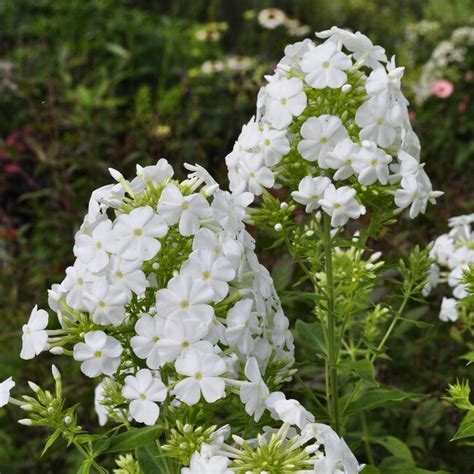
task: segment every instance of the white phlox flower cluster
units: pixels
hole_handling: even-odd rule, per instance
[[[438,237],[434,242],[429,256],[436,262],[432,264],[428,283],[424,290],[424,294],[427,295],[434,288],[440,284],[447,283],[452,290],[452,297],[443,297],[439,317],[443,321],[456,321],[459,315],[457,305],[458,301],[468,296],[465,286],[462,281],[464,271],[467,270],[468,266],[474,264],[474,232],[472,225],[474,222],[474,214],[456,216],[449,219],[449,223],[450,231]]]
[[[159,417],[160,405],[167,403],[173,406],[211,403],[230,395],[237,397],[241,386],[241,396],[248,412],[260,414],[260,404],[252,401],[254,385],[277,387],[291,376],[291,367],[294,361],[292,336],[268,271],[259,263],[254,251],[254,240],[244,227],[243,219],[254,196],[248,192],[228,192],[221,190],[206,170],[199,166],[187,166],[191,172],[187,180],[180,182],[172,178],[173,170],[166,160],[160,159],[155,166],[137,167],[137,176],[129,182],[116,169],[110,172],[117,182],[94,191],[90,200],[88,213],[75,237],[74,254],[77,260],[66,271],[66,278],[50,290],[49,303],[57,318],[56,329],[48,330],[48,313],[35,307],[23,331],[22,358],[29,359],[47,350],[55,354],[72,355],[81,365],[81,371],[87,376],[103,380],[96,392],[96,404],[102,425],[108,417],[117,418],[119,411],[113,406],[129,403],[128,416],[140,423],[154,425]],[[244,373],[250,359],[253,365]]]
[[[317,423],[309,423],[302,429],[293,428],[287,423],[283,423],[279,429],[264,427],[263,431],[254,438],[245,440],[235,435],[225,441],[221,438],[202,445],[191,457],[189,465],[181,470],[181,474],[224,474],[257,472],[261,473],[268,472],[302,473],[347,474],[356,474],[362,471],[365,465],[360,465],[345,441],[336,434],[328,425]]]
[[[354,33],[335,27],[316,34],[322,44],[317,44],[309,39],[287,46],[274,74],[266,77],[268,84],[260,90],[257,100],[257,113],[242,129],[231,153],[226,156],[231,189],[235,192],[249,192],[258,197],[271,188],[288,187],[295,201],[305,206],[306,212],[312,212],[320,207],[330,216],[333,228],[343,226],[351,219],[358,219],[377,197],[380,207],[387,207],[393,199],[398,210],[408,209],[411,218],[425,212],[428,202],[433,203],[442,193],[434,190],[420,160],[420,143],[410,124],[408,113],[408,102],[401,91],[401,82],[405,69],[396,65],[394,56],[388,61],[383,47],[372,44],[369,38],[359,32]]]

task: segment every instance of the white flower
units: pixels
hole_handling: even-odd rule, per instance
[[[347,82],[347,76],[344,71],[348,69],[352,66],[352,62],[349,57],[337,49],[337,45],[331,42],[327,42],[317,47],[310,46],[310,49],[303,56],[301,63],[301,68],[306,74],[305,79],[308,84],[313,87],[319,89],[327,87],[334,88],[338,88]]]
[[[269,188],[273,186],[274,182],[274,176],[271,170],[264,166],[263,155],[246,153],[242,158],[239,164],[239,171],[231,177],[231,191],[238,193],[247,188],[252,194],[257,196],[262,194],[264,188]]]
[[[246,215],[246,208],[252,203],[254,196],[248,192],[232,193],[232,194],[226,191],[219,190],[214,194],[214,198],[211,207],[214,219],[226,230],[238,231],[244,227],[242,222]],[[195,241],[198,234],[206,229],[200,229],[195,236]]]
[[[332,151],[337,143],[341,140],[345,139],[348,135],[339,117],[328,115],[323,115],[319,117],[310,117],[302,126],[300,132],[303,138],[298,144],[298,150],[302,157],[308,161],[318,161],[320,168],[328,168],[326,157],[329,151]]]
[[[357,111],[355,117],[356,123],[362,128],[359,134],[360,140],[370,140],[375,142],[382,147],[390,147],[393,143],[396,137],[396,123],[392,122],[389,116],[390,111],[389,107],[390,103],[384,96],[377,96],[362,104]]]
[[[258,422],[262,415],[265,409],[265,401],[270,394],[269,390],[261,376],[257,361],[254,357],[250,357],[245,366],[245,374],[249,382],[242,382],[239,391],[240,399],[245,405],[245,409],[248,414],[254,417],[255,421]]]
[[[400,177],[405,178],[411,176],[417,177],[421,171],[425,164],[420,163],[418,159],[412,156],[406,152],[401,149],[398,153],[398,160],[400,164]]]
[[[201,281],[194,281],[189,275],[180,275],[171,279],[168,283],[167,288],[159,290],[156,294],[156,307],[157,313],[160,317],[167,318],[173,316],[196,319],[207,324],[213,319],[214,313],[213,307],[208,304],[214,299],[214,292],[208,285]]]
[[[173,169],[166,159],[162,158],[154,165],[143,167],[137,164],[136,168],[137,170],[137,177],[145,181],[149,181],[156,185],[160,184],[166,180],[172,177],[174,173]]]
[[[225,383],[223,379],[218,376],[226,372],[226,365],[223,359],[217,355],[204,353],[193,350],[188,350],[184,356],[176,361],[175,366],[177,373],[186,377],[177,384],[173,391],[177,398],[188,405],[193,405],[197,403],[201,397],[201,394],[208,403],[212,403],[225,396]]]
[[[48,335],[45,329],[48,324],[48,313],[44,310],[39,310],[36,304],[31,313],[27,324],[23,325],[22,332],[23,330],[22,339],[22,349],[20,355],[21,358],[26,360],[31,359],[40,354],[47,347]]]
[[[114,243],[112,237],[112,223],[109,219],[98,224],[90,235],[80,232],[77,233],[75,237],[75,244],[73,249],[74,255],[87,265],[90,271],[96,273],[105,268],[109,262],[109,252],[114,251]]]
[[[9,378],[0,383],[0,407],[1,407],[5,406],[8,402],[10,397],[10,391],[14,388],[15,384],[15,383],[12,379],[12,377],[9,377]]]
[[[219,302],[226,297],[229,291],[229,287],[228,282],[234,279],[235,275],[235,271],[227,259],[222,256],[216,257],[215,253],[209,250],[197,250],[192,253],[189,258],[182,267],[181,273],[189,275],[196,281],[201,281],[213,291],[214,295],[213,301]]]
[[[99,425],[104,427],[108,420],[108,412],[107,407],[101,402],[105,402],[105,393],[106,385],[109,383],[110,379],[104,378],[96,387],[94,393],[94,408],[98,417]]]
[[[392,157],[379,148],[372,142],[370,145],[361,147],[359,151],[353,158],[352,167],[358,175],[358,179],[360,183],[367,186],[373,184],[378,180],[381,184],[385,184],[388,182],[389,172],[388,164],[392,161]]]
[[[309,46],[313,42],[309,39],[303,39],[305,40],[296,43],[287,45],[284,50],[285,56],[280,60],[279,64],[286,65],[298,70],[299,70],[300,66],[300,62],[303,55],[309,50]]]
[[[114,374],[120,363],[120,359],[123,349],[118,341],[113,336],[108,336],[102,331],[93,331],[88,333],[84,337],[85,343],[80,342],[75,345],[73,351],[73,356],[76,361],[82,361],[81,370],[87,377],[96,377],[102,374],[110,376]]]
[[[90,291],[91,284],[94,278],[88,268],[88,265],[77,259],[73,266],[66,268],[66,276],[61,285],[67,292],[65,299],[66,303],[74,309],[79,310],[86,310],[84,297],[86,293]]]
[[[331,182],[329,178],[320,176],[316,177],[306,176],[299,182],[298,191],[293,191],[291,194],[295,201],[306,206],[305,210],[309,213],[318,208],[319,206],[319,200],[324,196],[324,192]]]
[[[121,324],[125,318],[126,314],[125,307],[129,300],[129,294],[121,289],[110,284],[104,279],[99,279],[90,287],[90,292],[85,295],[85,301],[87,309],[92,315],[92,320],[97,324],[106,325],[110,324],[117,326]]]
[[[156,402],[161,402],[165,400],[167,395],[167,391],[166,387],[162,382],[160,378],[153,375],[151,371],[147,369],[140,369],[135,376],[130,375],[125,378],[125,384],[122,390],[122,394],[126,399],[131,400],[129,407],[129,412],[132,418],[136,421],[150,426],[155,424],[159,416],[160,409]]]
[[[159,251],[161,247],[160,241],[156,239],[167,235],[168,227],[164,221],[154,213],[153,209],[149,206],[146,206],[134,209],[128,214],[123,214],[119,215],[115,222],[113,232],[118,241],[117,244],[117,250],[121,257],[126,260],[134,260],[138,259],[144,261],[152,259]]]
[[[156,348],[162,365],[168,362],[175,360],[186,351],[192,349],[203,352],[213,352],[213,347],[210,342],[202,340],[209,331],[208,325],[200,321],[193,319],[188,319],[184,320],[179,317],[171,317],[166,322],[163,331],[163,335],[157,343]]]
[[[226,457],[221,455],[213,455],[212,448],[206,445],[202,445],[200,453],[196,451],[193,454],[190,461],[190,466],[182,468],[181,474],[233,474],[233,471],[227,468],[230,460]]]
[[[132,337],[130,341],[130,344],[135,354],[142,359],[146,359],[146,364],[151,369],[157,369],[165,363],[161,359],[158,347],[159,342],[163,336],[165,320],[158,316],[152,317],[149,315],[144,315],[135,323],[135,331],[137,335]]]
[[[159,215],[166,221],[168,225],[175,225],[179,220],[179,231],[182,235],[187,236],[195,234],[199,229],[201,220],[211,217],[211,211],[208,202],[200,194],[194,194],[183,196],[181,192],[175,184],[168,184],[164,189],[161,195],[157,208]]]
[[[227,313],[227,328],[225,332],[225,336],[229,345],[236,345],[243,354],[248,354],[252,349],[254,341],[253,339],[253,335],[260,334],[261,329],[260,329],[256,315],[252,312],[253,304],[253,300],[249,299],[244,299],[237,302]]]
[[[282,392],[273,392],[266,400],[266,406],[271,412],[273,417],[280,419],[285,423],[292,425],[295,425],[302,429],[309,423],[314,423],[314,416],[303,407],[297,400],[291,399],[287,400],[285,396]]]
[[[307,100],[306,95],[303,91],[303,82],[299,79],[294,77],[289,79],[285,78],[280,78],[279,80],[271,82],[266,88],[267,96],[268,100],[266,105],[265,118],[274,128],[283,129],[291,123],[293,116],[298,116],[302,113],[306,106]]]
[[[277,130],[271,129],[266,123],[261,132],[259,146],[264,158],[266,166],[273,166],[280,162],[281,158],[290,151],[290,146],[286,131],[284,130]]]
[[[324,211],[331,216],[331,225],[334,227],[339,227],[345,225],[350,218],[355,219],[359,218],[361,214],[365,213],[365,208],[359,204],[355,197],[356,195],[356,191],[350,187],[344,186],[336,189],[334,185],[330,184],[325,191],[323,199],[320,200],[320,204]]]
[[[391,61],[387,66],[387,71],[384,67],[380,67],[373,70],[367,79],[366,84],[366,90],[369,95],[385,94],[393,100],[399,100],[406,105],[407,101],[400,91],[401,86],[401,82],[404,72],[405,67],[396,67],[394,56]]]
[[[107,273],[110,283],[115,287],[120,289],[131,296],[132,292],[140,296],[142,295],[147,287],[147,280],[145,275],[142,270],[142,260],[128,260],[113,256],[110,261],[110,264]]]
[[[283,24],[287,18],[285,13],[281,10],[277,8],[268,8],[260,11],[257,18],[261,26],[268,29],[274,29],[279,26]]]
[[[401,210],[410,206],[409,216],[413,219],[420,213],[425,213],[429,198],[428,190],[419,179],[413,176],[409,176],[401,180],[401,188],[395,192],[395,203]]]
[[[353,164],[354,158],[360,148],[357,144],[353,143],[349,137],[343,140],[338,142],[333,150],[328,152],[324,162],[329,168],[337,170],[333,177],[336,180],[346,179],[354,174]]]

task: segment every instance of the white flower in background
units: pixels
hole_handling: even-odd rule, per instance
[[[255,421],[259,421],[266,407],[265,402],[270,393],[268,388],[262,378],[257,361],[254,357],[250,357],[245,366],[245,375],[249,381],[241,383],[239,391],[240,399],[245,405],[245,410],[249,415],[254,417]]]
[[[409,215],[413,220],[420,212],[425,213],[429,198],[428,191],[416,177],[412,176],[407,177],[402,179],[401,184],[401,188],[396,191],[395,196],[395,203],[399,208],[403,209],[410,207]]]
[[[153,317],[149,315],[145,314],[136,322],[135,327],[136,336],[131,337],[130,344],[135,354],[142,359],[146,359],[147,366],[151,369],[157,369],[165,363],[161,359],[158,344],[163,336],[165,319],[155,316]]]
[[[206,445],[202,445],[200,453],[197,451],[193,453],[190,462],[190,466],[182,468],[181,474],[233,474],[234,471],[228,469],[229,460],[227,457],[220,455],[214,455],[213,452],[212,447]]]
[[[277,8],[268,8],[260,11],[258,15],[258,21],[262,27],[269,29],[274,29],[281,25],[283,25],[287,17],[285,13],[281,10]]]
[[[115,244],[112,237],[112,221],[106,220],[97,225],[90,235],[79,232],[75,235],[74,255],[87,265],[90,271],[96,273],[104,269],[109,262],[109,253],[114,251]]]
[[[123,214],[119,215],[114,224],[113,233],[117,240],[117,252],[124,260],[134,260],[138,259],[144,261],[152,259],[159,251],[161,247],[160,241],[156,239],[167,235],[168,227],[164,221],[154,213],[153,209],[149,206],[146,206],[134,209],[128,214]]]
[[[211,211],[208,202],[200,194],[194,194],[183,196],[181,192],[175,184],[168,184],[164,189],[162,193],[157,207],[158,213],[165,221],[170,226],[179,222],[179,231],[182,235],[187,236],[195,234],[199,229],[201,220],[211,217]]]
[[[382,184],[387,184],[389,175],[389,164],[392,160],[392,157],[379,148],[372,142],[360,148],[359,152],[353,157],[352,167],[358,175],[358,179],[361,184],[368,186],[378,181]]]
[[[298,150],[302,157],[308,161],[318,161],[320,168],[328,168],[326,157],[329,151],[332,151],[337,143],[347,137],[347,132],[339,117],[328,115],[323,115],[319,117],[311,117],[302,125],[300,133],[303,139],[298,144]]]
[[[345,138],[344,140],[338,141],[333,150],[328,152],[325,158],[325,163],[329,168],[337,170],[336,171],[333,177],[336,180],[343,180],[348,178],[354,174],[353,162],[355,157],[360,149],[360,146],[356,144],[349,138]]]
[[[198,250],[193,252],[183,266],[181,271],[183,275],[190,275],[196,281],[201,281],[213,291],[214,295],[213,301],[218,302],[225,298],[229,291],[229,287],[228,282],[235,278],[235,271],[229,261],[222,256],[216,257],[213,251],[206,250]]]
[[[326,177],[316,177],[306,176],[299,182],[298,191],[293,191],[291,194],[295,201],[306,206],[305,211],[309,213],[320,207],[319,202],[323,196],[326,189],[331,183],[330,179]]]
[[[181,358],[176,361],[175,366],[177,373],[186,377],[177,383],[173,391],[177,398],[188,405],[193,405],[197,403],[202,396],[208,403],[212,403],[225,396],[225,383],[223,379],[219,377],[226,371],[226,365],[223,359],[217,355],[204,353],[193,350],[189,350]]]
[[[301,63],[301,69],[306,73],[305,80],[310,86],[318,89],[322,89],[326,87],[334,88],[338,88],[347,82],[347,76],[344,71],[349,69],[352,65],[351,59],[346,55],[337,49],[337,45],[331,42],[327,42],[319,46],[310,48],[303,56]]]
[[[148,285],[146,277],[142,269],[143,264],[141,260],[127,260],[117,256],[112,256],[107,272],[107,276],[111,285],[121,290],[131,296],[133,292],[141,297]]]
[[[319,202],[324,211],[331,216],[331,225],[334,227],[339,227],[345,225],[350,218],[355,219],[359,218],[361,214],[365,214],[365,208],[361,205],[359,203],[355,197],[356,193],[355,189],[345,186],[336,189],[334,185],[330,184],[326,189],[323,198]]]
[[[368,140],[376,142],[379,145],[386,148],[392,145],[397,135],[396,127],[398,124],[392,122],[389,116],[390,110],[390,103],[384,96],[379,96],[371,99],[360,106],[356,113],[355,117],[356,123],[362,128],[359,135],[361,140]]]
[[[184,320],[179,317],[172,317],[167,320],[163,329],[163,335],[157,343],[156,348],[162,365],[168,362],[173,361],[190,349],[198,351],[212,353],[213,349],[213,345],[208,341],[201,340],[206,336],[209,331],[209,325],[194,319],[188,319]]]
[[[271,82],[266,88],[267,99],[265,117],[274,128],[281,129],[285,128],[291,123],[293,116],[299,116],[305,108],[307,103],[306,95],[303,91],[303,82],[299,79],[294,77],[289,79],[285,78],[281,78],[276,81]]]
[[[155,424],[159,416],[160,411],[159,406],[156,402],[161,402],[165,400],[167,395],[167,389],[159,377],[153,375],[151,371],[147,369],[140,369],[135,376],[130,375],[125,378],[125,384],[122,390],[122,394],[126,399],[131,400],[129,407],[129,411],[132,418],[136,421],[150,426]]]
[[[15,383],[12,378],[12,377],[7,378],[7,379],[0,383],[0,407],[6,406],[9,400],[11,390],[15,387]]]
[[[161,317],[166,318],[174,316],[185,318],[190,318],[202,321],[207,324],[212,320],[214,313],[214,309],[209,304],[214,299],[214,292],[207,284],[201,281],[195,281],[188,275],[180,275],[171,279],[168,283],[167,288],[161,289],[156,293],[156,308],[157,314]]]
[[[247,354],[251,351],[254,341],[252,336],[257,335],[261,332],[258,322],[257,316],[252,312],[253,306],[253,300],[249,299],[245,299],[236,303],[229,311],[227,315],[227,328],[225,332],[225,336],[229,345],[236,345],[243,354]]]
[[[266,166],[273,166],[279,163],[282,157],[290,151],[290,145],[285,130],[277,130],[271,129],[268,125],[264,125],[260,137],[259,146],[264,158]]]
[[[76,361],[82,361],[81,370],[87,377],[96,377],[103,374],[104,375],[112,376],[116,371],[120,363],[120,359],[123,349],[118,341],[114,337],[106,335],[103,331],[93,331],[85,334],[84,338],[85,342],[77,343],[74,347],[73,356]]]
[[[46,349],[48,344],[48,335],[46,330],[48,323],[48,313],[43,309],[38,310],[38,306],[36,304],[31,313],[27,324],[23,325],[22,330],[22,349],[20,355],[21,358],[26,360],[31,359]]]
[[[129,294],[118,287],[109,284],[106,280],[102,278],[94,282],[89,291],[85,296],[85,303],[88,310],[92,315],[92,319],[96,324],[107,325],[111,324],[117,326],[122,323],[126,316],[125,305],[129,300]]]
[[[443,298],[443,300],[441,303],[441,309],[439,313],[439,319],[446,322],[449,321],[456,321],[458,318],[458,312],[456,308],[457,302],[454,298]]]

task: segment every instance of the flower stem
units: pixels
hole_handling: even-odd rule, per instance
[[[330,410],[333,429],[339,433],[339,410],[338,387],[337,359],[336,344],[336,332],[335,327],[336,325],[334,311],[334,293],[333,278],[331,233],[330,216],[324,213],[323,221],[324,241],[326,280],[327,316],[328,352],[329,377],[330,405]]]

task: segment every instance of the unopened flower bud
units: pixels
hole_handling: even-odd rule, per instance
[[[284,210],[288,209],[288,207],[289,207],[287,202],[283,202],[280,204],[280,208]]]
[[[314,231],[313,230],[310,230],[306,231],[305,235],[308,237],[310,237],[314,235]]]
[[[51,371],[54,379],[56,380],[60,380],[61,379],[61,375],[59,371],[55,365],[53,364],[51,367]]]
[[[52,348],[51,348],[49,352],[54,355],[62,355],[64,352],[64,348],[62,347],[57,346]]]
[[[282,224],[280,223],[276,223],[274,227],[275,231],[280,232],[283,228]]]
[[[153,263],[152,266],[153,270],[158,270],[160,268],[160,264],[157,262]]]
[[[72,421],[72,417],[70,416],[66,416],[64,419],[64,423],[67,425],[69,425]]]
[[[122,174],[117,170],[113,168],[108,168],[108,170],[113,179],[119,182],[123,180],[124,180],[124,178]]]
[[[47,412],[50,414],[52,414],[54,411],[53,407],[49,406],[51,407],[48,407]]]
[[[25,411],[31,411],[33,410],[33,406],[30,404],[23,404],[25,405],[21,405],[20,408]]]
[[[183,432],[186,433],[187,433],[191,432],[192,428],[193,427],[189,424],[185,424],[183,428]]]
[[[28,381],[28,384],[31,389],[32,390],[36,393],[42,389],[36,384],[34,382]]]
[[[350,84],[344,84],[341,89],[341,90],[343,93],[347,93],[351,91],[352,89],[352,85]]]
[[[32,424],[32,420],[27,418],[23,419],[18,420],[18,423],[25,426],[31,426]]]

